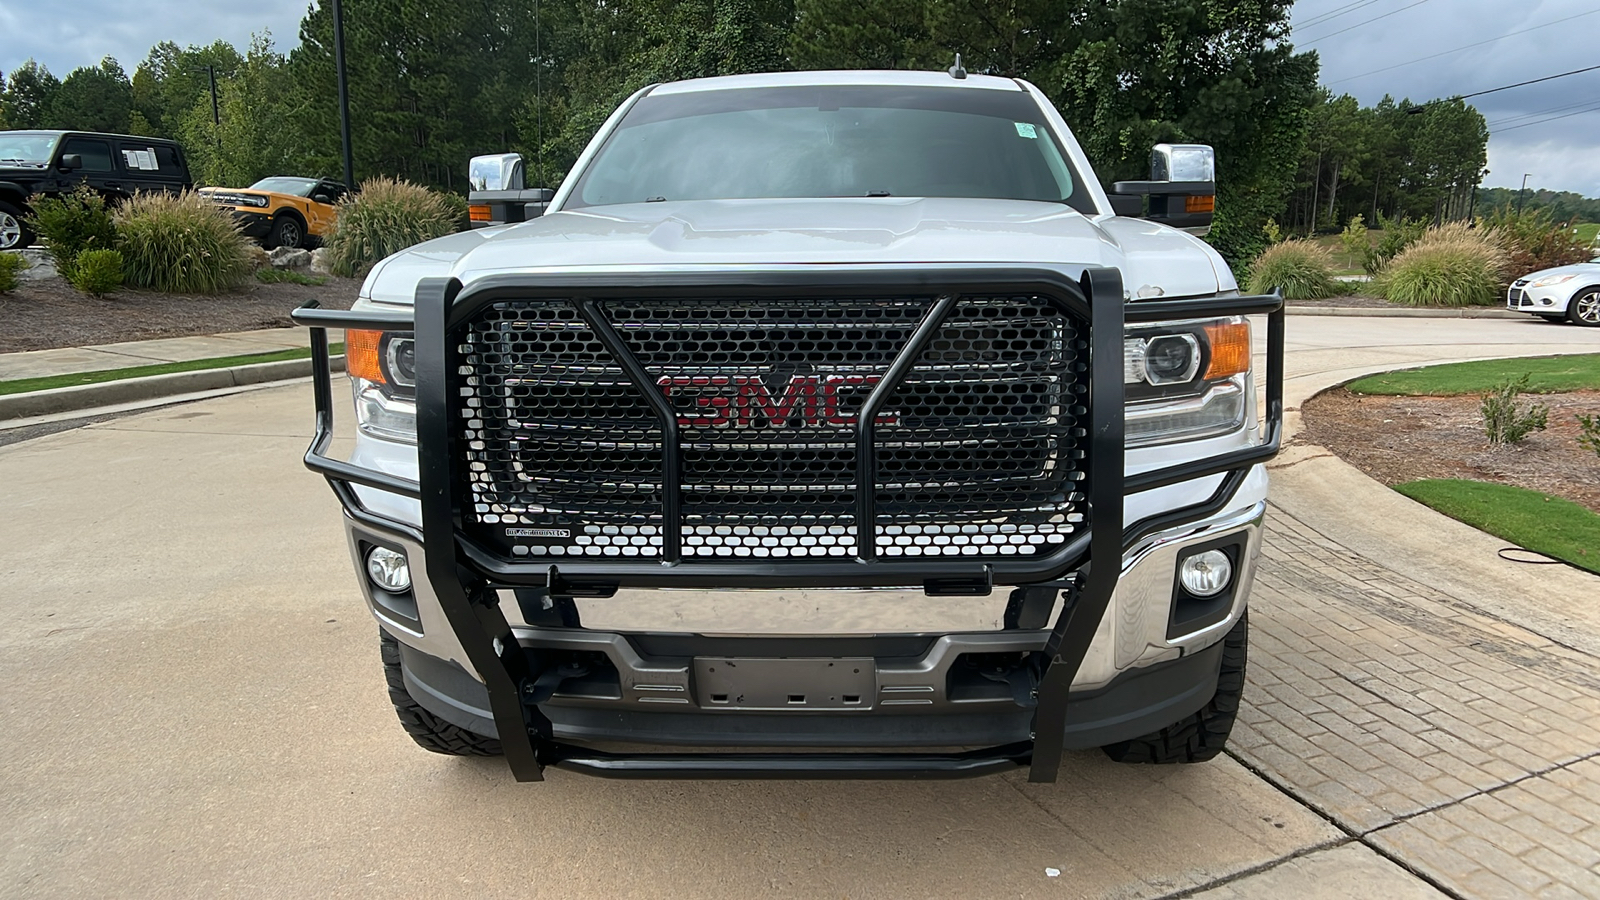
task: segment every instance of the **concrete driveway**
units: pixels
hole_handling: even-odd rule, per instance
[[[1097,753],[1071,754],[1056,785],[1029,785],[1021,774],[950,783],[611,782],[553,771],[544,785],[516,785],[498,761],[442,759],[413,747],[388,710],[373,624],[359,602],[332,495],[298,463],[310,428],[310,388],[302,383],[158,410],[0,447],[0,612],[11,625],[0,636],[0,896],[587,896],[1079,897],[1488,896],[1600,895],[1600,623],[1584,602],[1600,595],[1600,579],[1564,569],[1534,573],[1492,557],[1493,540],[1399,499],[1314,447],[1292,446],[1277,466],[1273,520],[1254,605],[1251,680],[1233,753],[1205,766],[1155,769],[1114,766]],[[1600,350],[1600,332],[1526,321],[1290,318],[1289,405],[1352,375],[1426,361]]]

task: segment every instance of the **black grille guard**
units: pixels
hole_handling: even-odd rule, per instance
[[[956,778],[1030,765],[1030,781],[1053,782],[1060,764],[1070,687],[1114,593],[1124,551],[1148,536],[1224,510],[1253,466],[1275,457],[1282,437],[1284,309],[1277,294],[1125,303],[1118,270],[1087,267],[1079,282],[1047,269],[928,267],[911,271],[808,271],[721,274],[673,273],[491,276],[464,288],[456,279],[428,278],[419,283],[412,312],[322,310],[310,304],[293,312],[293,321],[311,329],[315,432],[304,463],[326,478],[350,517],[370,527],[403,535],[426,546],[425,574],[463,649],[483,679],[508,763],[518,781],[540,781],[546,764],[622,778]],[[477,311],[501,299],[571,297],[661,420],[666,524],[676,514],[676,416],[633,355],[592,309],[595,298],[647,294],[651,297],[820,293],[842,296],[886,288],[914,288],[940,297],[869,397],[856,424],[860,458],[870,464],[877,411],[963,293],[1034,293],[1089,322],[1090,372],[1087,478],[1088,528],[1051,555],[1022,559],[878,560],[872,552],[873,467],[858,465],[857,523],[864,523],[863,553],[839,560],[633,560],[573,559],[507,562],[464,539],[454,488],[455,442],[447,395],[448,338]],[[1032,742],[954,754],[612,754],[553,742],[550,723],[535,704],[523,702],[541,673],[531,653],[520,649],[498,603],[498,587],[537,585],[564,596],[606,596],[619,586],[790,587],[895,586],[920,579],[931,592],[987,594],[996,583],[1065,592],[1066,599],[1045,643]],[[1266,438],[1255,446],[1125,477],[1124,473],[1123,337],[1125,324],[1246,315],[1267,315]],[[419,480],[414,482],[328,457],[334,420],[327,328],[415,331]],[[1225,475],[1206,501],[1125,524],[1123,496],[1217,474]],[[351,486],[363,485],[421,501],[422,529],[366,510]],[[679,540],[669,524],[668,546]]]

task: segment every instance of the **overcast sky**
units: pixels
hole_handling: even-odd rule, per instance
[[[1387,94],[1416,101],[1476,92],[1600,63],[1600,5],[1590,0],[1303,0],[1294,7],[1294,44],[1320,53],[1323,83],[1337,93],[1349,92],[1368,106]],[[252,32],[270,30],[281,50],[294,46],[307,0],[49,0],[0,0],[0,70],[7,71],[32,56],[59,76],[111,54],[130,73],[154,43],[167,38],[181,45],[208,43],[220,37],[243,49]],[[1519,186],[1525,172],[1534,186],[1600,196],[1600,70],[1471,99],[1491,125],[1487,186]]]

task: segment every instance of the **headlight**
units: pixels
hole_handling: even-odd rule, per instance
[[[1206,438],[1234,432],[1244,427],[1247,413],[1251,346],[1249,323],[1240,317],[1220,320],[1181,322],[1130,329],[1124,341],[1124,376],[1126,397],[1125,440],[1128,447]]]
[[[1577,276],[1574,274],[1560,274],[1556,275],[1547,275],[1532,282],[1526,287],[1535,288],[1556,285],[1564,283],[1571,280]]]
[[[358,426],[364,433],[387,440],[416,443],[416,428],[414,338],[411,332],[384,332],[348,329],[345,336],[347,373],[352,377]]]
[[[245,205],[255,207],[264,208],[269,205],[269,200],[266,196],[252,195],[240,195],[239,199],[240,205]]]

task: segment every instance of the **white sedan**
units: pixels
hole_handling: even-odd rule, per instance
[[[1600,326],[1600,257],[1589,262],[1556,267],[1535,272],[1515,280],[1508,290],[1507,306],[1510,310],[1536,314],[1550,321],[1566,319],[1574,324],[1593,327]]]

